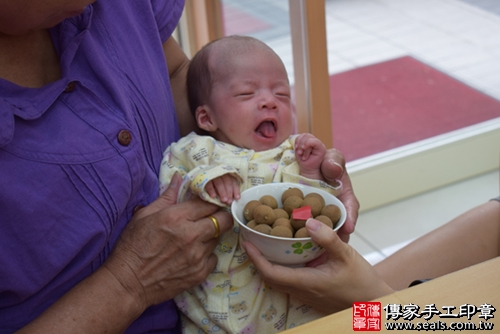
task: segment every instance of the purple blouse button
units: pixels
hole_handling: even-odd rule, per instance
[[[126,130],[121,130],[118,134],[118,142],[123,146],[129,146],[132,140],[132,136],[130,132]]]
[[[73,81],[72,81],[68,83],[64,91],[64,92],[68,93],[73,92],[76,88],[76,83]]]

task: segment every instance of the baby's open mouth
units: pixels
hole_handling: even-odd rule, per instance
[[[273,121],[269,120],[268,120],[261,122],[255,131],[261,135],[262,136],[267,138],[271,138],[275,136],[276,134],[277,129],[276,125]]]

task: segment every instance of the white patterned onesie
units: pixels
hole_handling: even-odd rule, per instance
[[[187,333],[273,333],[297,326],[326,315],[285,294],[272,290],[263,282],[241,246],[239,240],[239,227],[235,221],[233,229],[222,235],[215,252],[218,258],[217,266],[202,284],[175,297],[175,301],[183,315],[183,330]],[[178,197],[180,202],[194,196],[198,196],[207,201],[226,207],[217,199],[211,198],[204,189],[207,182],[225,174],[232,174],[239,180],[241,191],[260,184],[275,182],[291,182],[312,185],[336,195],[340,193],[341,188],[334,188],[322,181],[305,178],[299,175],[299,167],[295,159],[293,145],[297,136],[292,136],[276,148],[265,151],[257,152],[217,141],[209,136],[202,136],[192,133],[166,148],[160,171],[160,194],[166,189],[176,170],[183,176],[183,183]]]

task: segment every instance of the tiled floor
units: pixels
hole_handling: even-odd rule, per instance
[[[500,4],[495,0],[326,0],[327,35],[329,72],[333,74],[408,55],[441,71],[488,95],[500,100]],[[351,244],[373,264],[408,242],[430,231],[469,209],[499,194],[499,172],[496,171],[361,214]],[[283,60],[293,82],[293,71],[287,0],[255,0],[250,7],[247,0],[223,0],[223,4],[232,10],[243,14],[236,23],[243,33],[261,39],[273,48]],[[245,14],[251,16],[253,20],[260,20],[259,29],[252,31],[251,25],[245,23]],[[266,23],[266,29],[261,28]]]
[[[330,73],[335,73],[405,55],[409,55],[495,98],[500,99],[500,39],[497,34],[500,30],[500,16],[494,12],[487,11],[459,0],[327,0],[326,10],[327,14],[327,32]]]
[[[356,229],[350,241],[352,246],[373,263],[390,254],[406,243],[431,231],[464,212],[499,195],[499,171],[494,171],[459,183],[454,184],[379,208],[361,213],[359,217]]]

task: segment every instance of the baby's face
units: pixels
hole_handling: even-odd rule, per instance
[[[277,56],[268,52],[257,49],[251,52],[233,57],[215,68],[216,75],[209,104],[213,112],[213,117],[219,130],[212,134],[216,139],[241,147],[261,151],[276,147],[292,134],[293,126],[291,109],[290,88],[286,71],[282,62]]]

